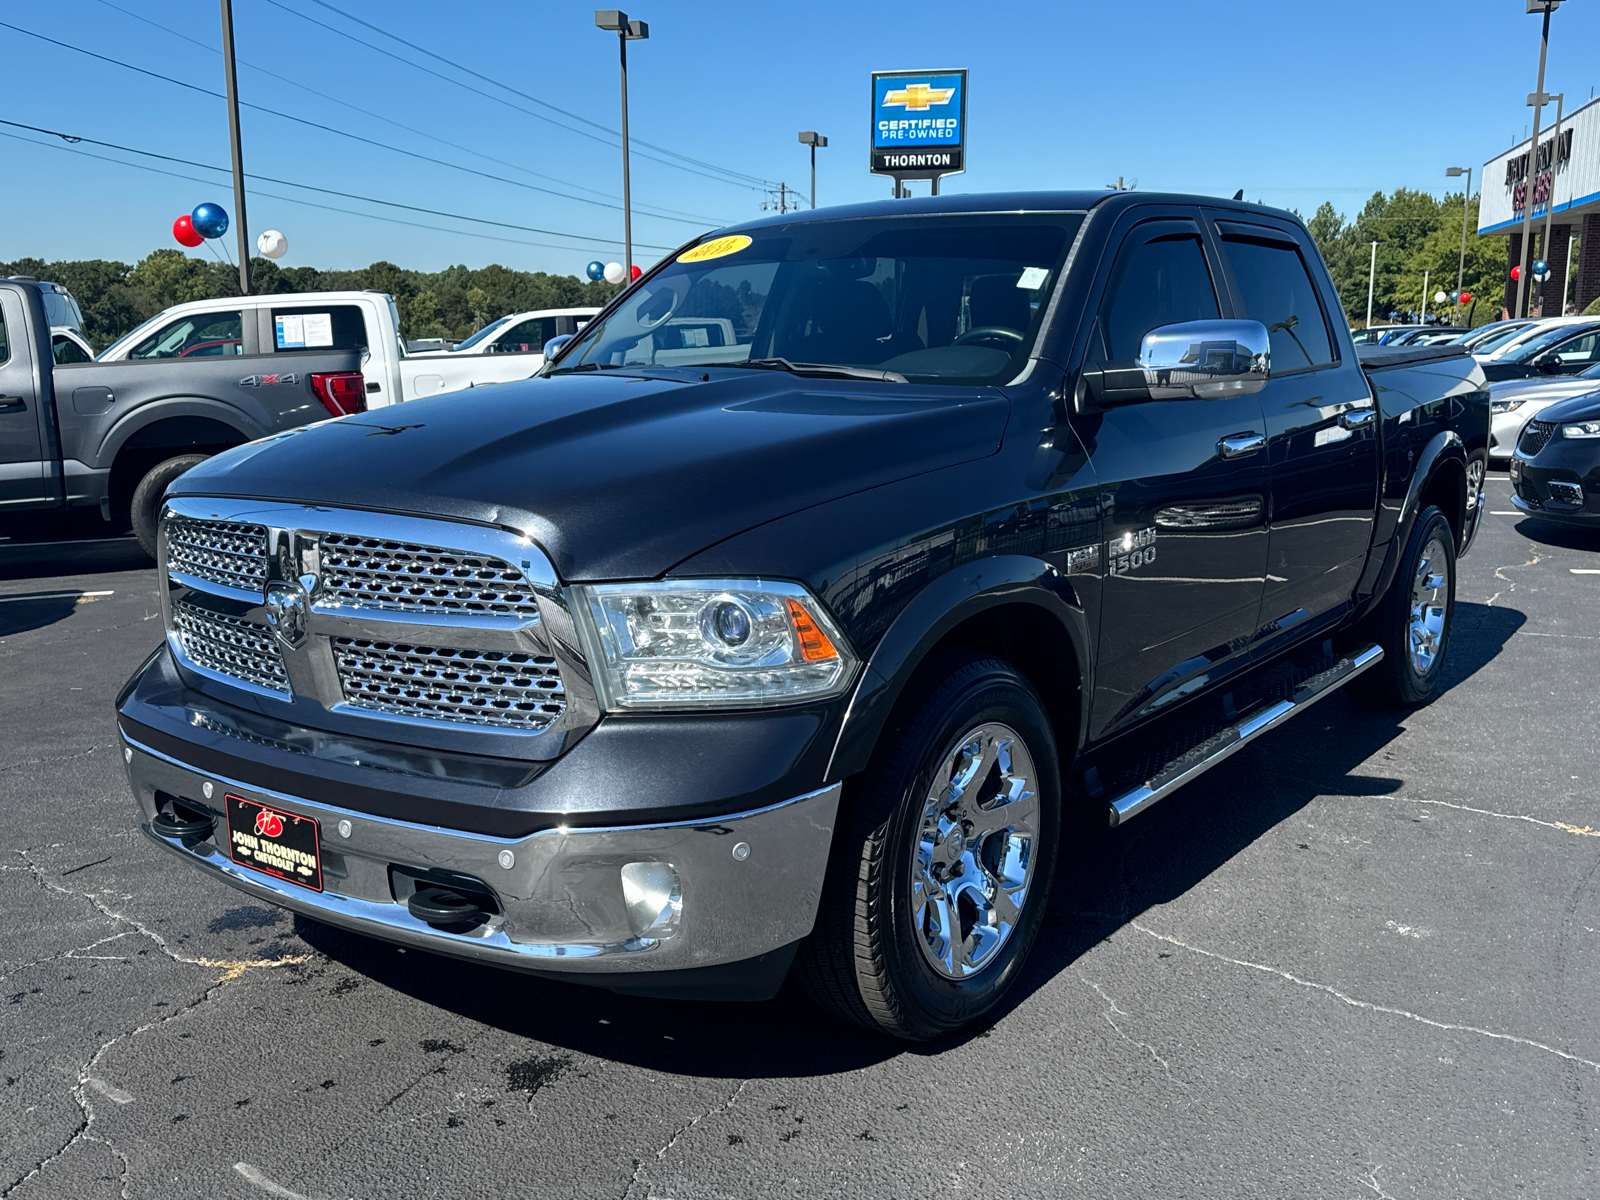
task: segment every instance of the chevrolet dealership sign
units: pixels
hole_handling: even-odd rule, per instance
[[[967,75],[966,69],[923,72],[893,71],[872,74],[872,109],[871,172],[906,179],[928,179],[964,171]]]

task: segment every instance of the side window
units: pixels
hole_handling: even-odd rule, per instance
[[[323,349],[365,350],[369,344],[363,312],[359,305],[350,304],[272,308],[275,350]]]
[[[53,339],[53,356],[56,364],[60,365],[90,362],[90,358],[76,342],[66,336],[56,335]]]
[[[1600,334],[1590,332],[1559,344],[1553,351],[1554,356],[1563,368],[1572,368],[1590,365],[1600,359]]]
[[[1106,303],[1102,306],[1102,325],[1111,361],[1132,360],[1138,356],[1144,335],[1156,327],[1175,323],[1220,318],[1220,310],[1200,240],[1196,234],[1180,234],[1149,239],[1124,252],[1114,274]]]
[[[10,360],[9,340],[6,328],[3,311],[0,311],[0,365]]]
[[[1227,237],[1223,241],[1244,308],[1244,317],[1262,322],[1269,331],[1272,372],[1330,364],[1334,361],[1331,340],[1314,286],[1299,252],[1289,246]]]
[[[129,359],[154,359],[235,355],[242,354],[241,338],[242,324],[241,311],[201,313],[178,318],[162,327],[139,343],[130,352]]]
[[[494,353],[541,353],[545,343],[556,335],[556,318],[531,318],[516,325],[496,339],[492,346]]]

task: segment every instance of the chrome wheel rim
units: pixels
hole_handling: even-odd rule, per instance
[[[1445,546],[1441,538],[1436,535],[1429,539],[1422,553],[1412,585],[1410,614],[1408,625],[1408,654],[1412,670],[1419,676],[1427,676],[1436,667],[1442,648],[1445,619],[1449,602],[1448,575],[1450,568]]]
[[[1467,506],[1469,510],[1477,507],[1481,499],[1486,475],[1486,464],[1481,460],[1474,460],[1468,464],[1467,474],[1468,488]]]
[[[929,966],[939,975],[952,980],[968,979],[992,964],[1020,922],[1033,871],[1039,807],[1035,766],[1023,739],[1007,725],[990,723],[974,728],[956,740],[935,772],[913,835],[915,839],[910,872],[910,908],[914,937]]]

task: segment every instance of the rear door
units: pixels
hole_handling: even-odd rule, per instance
[[[1259,398],[1264,410],[1271,473],[1267,570],[1258,638],[1265,647],[1278,634],[1341,607],[1350,597],[1364,567],[1372,535],[1379,476],[1378,420],[1370,387],[1353,354],[1342,354],[1334,323],[1343,314],[1326,310],[1320,263],[1308,239],[1291,224],[1265,217],[1240,221],[1219,212],[1216,224],[1235,316],[1261,322],[1270,332],[1270,378]]]
[[[1152,400],[1083,417],[1078,429],[1102,484],[1105,576],[1091,736],[1101,738],[1212,682],[1244,659],[1259,611],[1267,551],[1266,510],[1268,467],[1262,411],[1256,395],[1213,399]],[[1221,317],[1224,305],[1215,256],[1196,219],[1158,219],[1135,225],[1121,242],[1103,293],[1087,357],[1089,363],[1133,360],[1144,335],[1156,326]]]
[[[0,285],[0,512],[37,506],[48,498],[52,473],[47,469],[46,452],[50,439],[43,423],[48,417],[40,391],[40,374],[35,359],[35,345],[29,334],[31,323],[26,309],[27,295],[21,287]]]

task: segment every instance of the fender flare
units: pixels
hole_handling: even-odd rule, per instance
[[[1441,466],[1447,462],[1459,464],[1465,477],[1467,465],[1465,445],[1459,435],[1451,429],[1434,434],[1420,454],[1398,516],[1394,532],[1390,539],[1383,564],[1371,595],[1356,615],[1363,616],[1379,604],[1393,582],[1405,544],[1409,538],[1417,516],[1421,497]],[[1473,514],[1468,512],[1463,515],[1467,521],[1473,520]]]
[[[129,439],[142,430],[163,420],[178,417],[198,417],[215,421],[234,429],[245,443],[264,436],[268,431],[263,429],[242,410],[222,401],[199,396],[180,396],[165,398],[136,407],[112,425],[106,432],[97,451],[94,465],[99,469],[109,470]]]
[[[1088,695],[1093,645],[1086,616],[1070,581],[1048,562],[1024,554],[987,557],[948,571],[919,592],[894,619],[873,650],[852,693],[824,777],[828,784],[864,769],[881,732],[908,681],[935,645],[958,624],[988,609],[1015,604],[1034,605],[1059,621],[1076,655],[1080,697]],[[1079,703],[1077,741],[1081,746],[1088,714],[1088,703]],[[1075,747],[1060,747],[1064,761],[1069,760]]]

